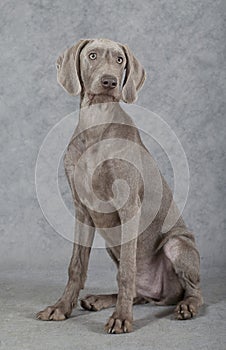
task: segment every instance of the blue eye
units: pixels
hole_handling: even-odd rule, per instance
[[[118,57],[117,59],[117,63],[120,64],[122,64],[123,60],[123,58],[122,57]]]

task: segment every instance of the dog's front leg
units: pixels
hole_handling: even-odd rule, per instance
[[[139,215],[136,214],[134,219],[128,221],[128,216],[124,216],[125,212],[122,214],[120,211],[121,225],[121,237],[122,242],[120,252],[120,258],[118,274],[117,278],[118,280],[118,295],[115,310],[112,315],[109,319],[105,327],[106,331],[109,333],[126,333],[132,331],[133,313],[132,314],[133,302],[134,298],[136,295],[136,287],[135,283],[136,275],[136,259],[137,241],[137,237],[139,226]],[[138,206],[135,211],[139,211]]]
[[[68,271],[69,279],[68,277],[68,282],[61,298],[53,305],[47,307],[42,311],[37,314],[37,318],[43,320],[54,320],[56,321],[63,320],[69,317],[71,313],[73,308],[77,305],[77,302],[80,290],[84,287],[84,285],[87,273],[89,257],[94,237],[94,233],[95,229],[93,225],[92,221],[88,214],[80,211],[76,213],[75,241],[73,245],[73,252],[71,260]]]

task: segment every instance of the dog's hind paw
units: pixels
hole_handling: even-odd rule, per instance
[[[113,306],[116,304],[117,296],[117,294],[107,294],[105,295],[88,295],[82,299],[80,301],[81,306],[85,309],[91,311],[99,311],[99,310]]]
[[[189,297],[184,300],[178,303],[174,312],[175,318],[178,320],[185,320],[190,319],[196,316],[197,315],[200,304],[200,302],[198,298],[194,297]]]

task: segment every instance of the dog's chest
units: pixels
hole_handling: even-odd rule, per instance
[[[81,202],[90,209],[95,211],[104,213],[107,212],[112,211],[112,207],[105,201],[111,196],[109,184],[110,180],[109,167],[106,162],[108,158],[108,150],[106,146],[103,152],[103,146],[100,139],[92,137],[92,131],[89,131],[89,136],[82,134],[77,136],[73,141],[73,145],[71,144],[68,151],[72,155],[70,157],[73,163],[73,184],[76,191]]]

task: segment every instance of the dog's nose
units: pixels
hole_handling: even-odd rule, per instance
[[[117,85],[117,80],[114,76],[108,75],[104,75],[101,79],[101,83],[104,88],[108,88],[112,89],[116,87]]]

